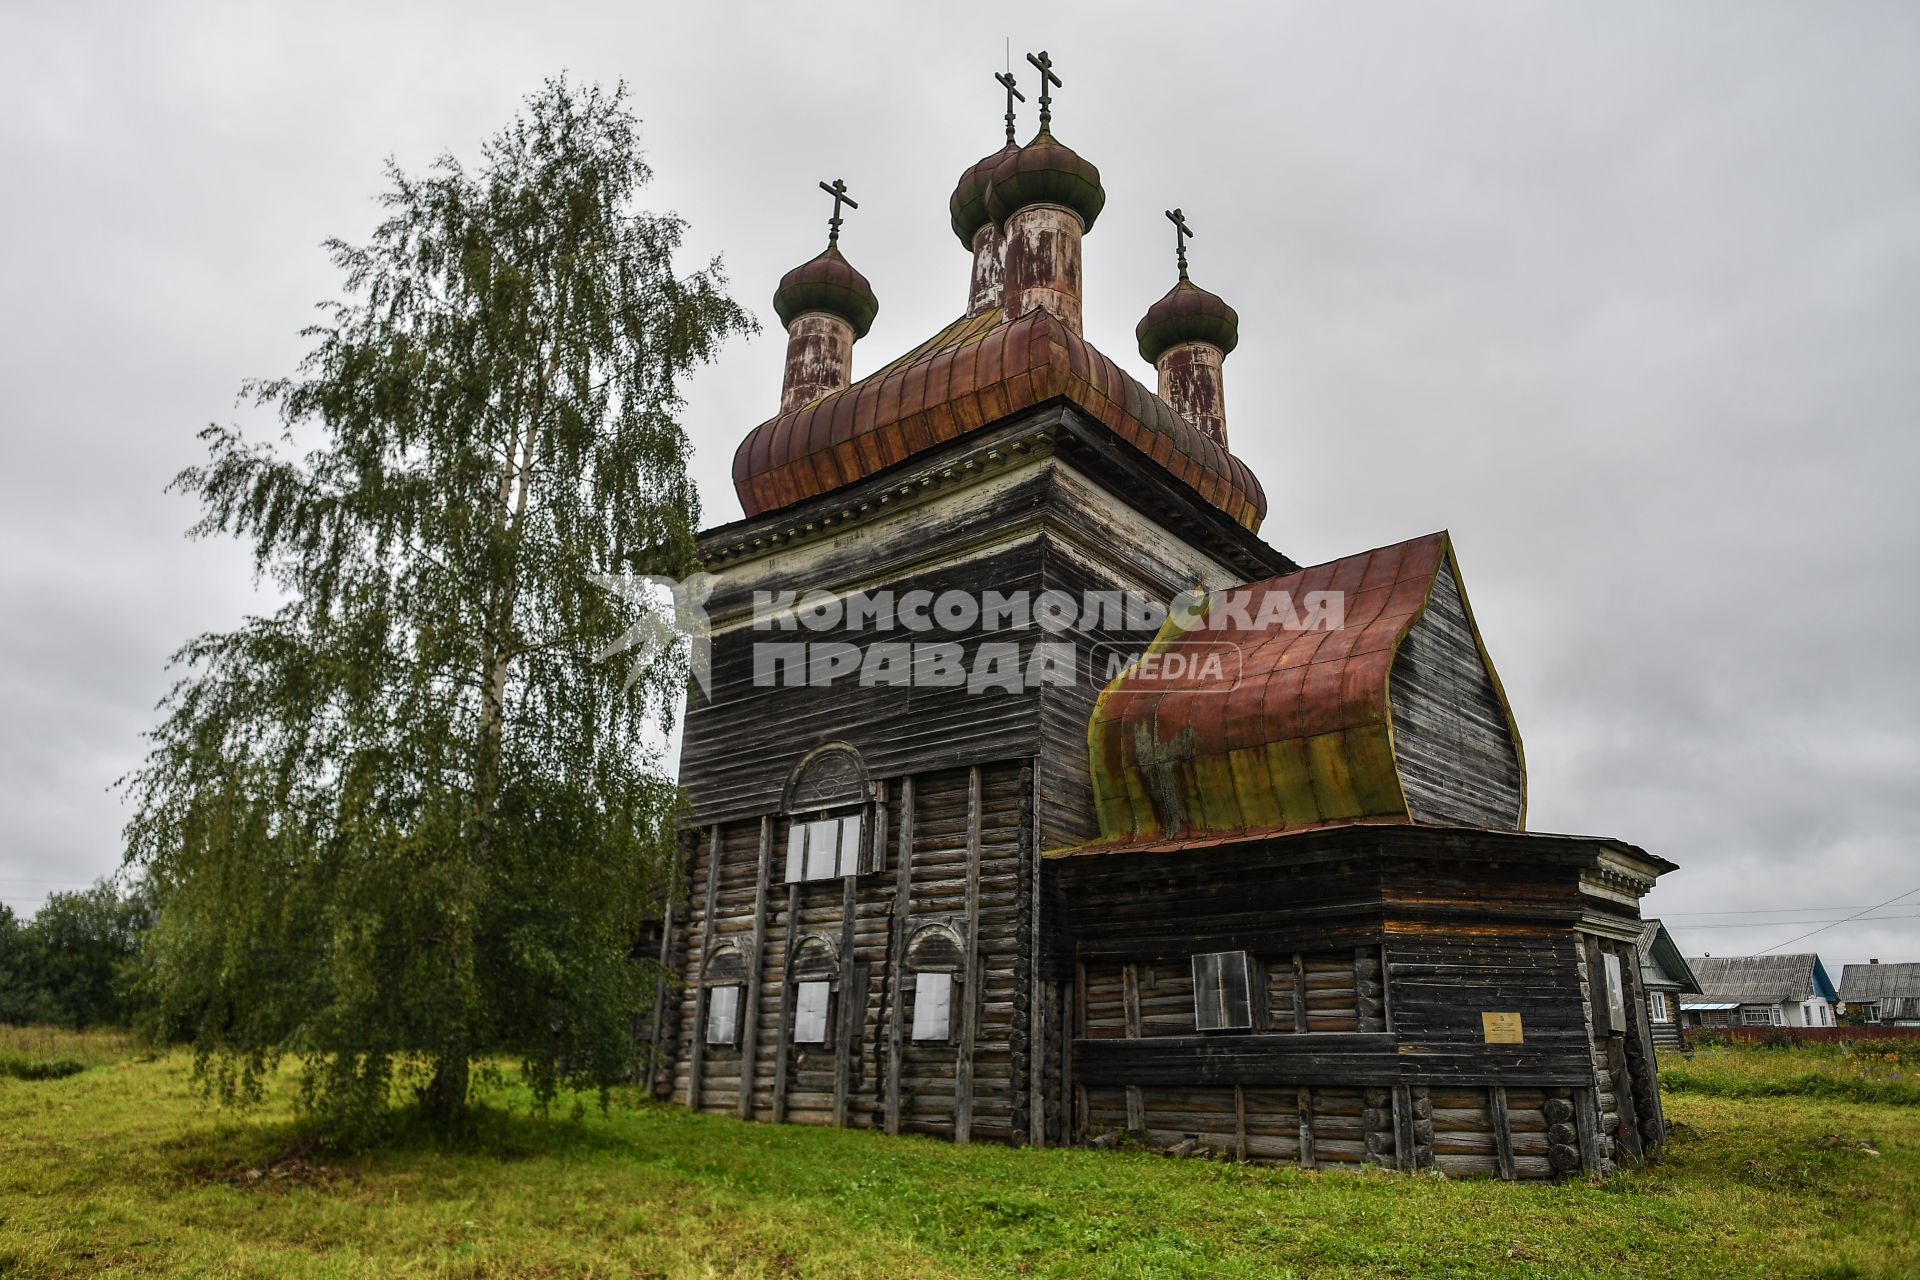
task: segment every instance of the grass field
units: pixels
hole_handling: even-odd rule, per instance
[[[1133,1277],[1677,1277],[1920,1276],[1920,1106],[1778,1092],[1741,1097],[1741,1080],[1828,1070],[1740,1049],[1667,1068],[1694,1081],[1669,1096],[1677,1135],[1665,1163],[1605,1180],[1557,1186],[1257,1168],[1138,1154],[967,1147],[858,1132],[752,1125],[655,1106],[621,1106],[571,1119],[530,1119],[524,1092],[501,1088],[474,1138],[445,1148],[419,1139],[353,1157],[306,1149],[290,1120],[291,1077],[263,1109],[237,1116],[200,1106],[183,1055],[140,1056],[131,1045],[96,1039],[34,1047],[0,1028],[0,1052],[86,1058],[87,1070],[61,1080],[0,1079],[0,1274],[27,1277],[114,1275],[246,1276]]]

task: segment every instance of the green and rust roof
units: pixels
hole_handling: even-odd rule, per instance
[[[1250,468],[1050,314],[1040,309],[1004,322],[998,309],[957,320],[899,359],[842,390],[760,424],[740,443],[734,459],[732,477],[744,511],[750,517],[790,506],[849,484],[1030,407],[1060,398],[1070,402],[1244,528],[1257,530],[1265,513],[1265,496]]]
[[[951,197],[949,206],[951,227],[963,246],[972,251],[974,234],[993,221],[987,210],[987,195],[993,173],[1002,160],[1019,150],[1017,143],[1009,141],[1003,148],[979,160],[962,174]]]
[[[1187,630],[1171,618],[1147,651],[1161,661],[1129,667],[1102,691],[1089,726],[1089,751],[1101,839],[1067,853],[1208,845],[1334,825],[1414,822],[1399,773],[1389,695],[1389,677],[1400,643],[1425,610],[1443,563],[1458,571],[1448,534],[1440,532],[1240,587],[1247,611],[1213,610]],[[1259,628],[1263,606],[1284,591],[1289,608],[1322,590],[1344,594],[1344,616],[1339,629]],[[1201,658],[1212,652],[1238,655],[1209,673],[1199,661],[1168,662],[1167,654]],[[1182,815],[1174,830],[1163,826],[1162,813]],[[1183,664],[1191,674],[1169,675]]]
[[[1004,228],[1009,217],[1022,208],[1041,203],[1056,204],[1073,210],[1080,218],[1084,231],[1090,231],[1106,200],[1098,168],[1043,129],[1018,150],[1003,151],[993,169],[985,196],[986,210],[994,222]]]
[[[844,318],[853,327],[855,339],[865,336],[877,314],[878,301],[867,279],[848,262],[835,245],[830,244],[822,253],[786,273],[780,281],[773,298],[774,308],[783,325],[790,325],[794,317],[809,311],[821,311]]]
[[[1151,307],[1135,329],[1139,352],[1149,363],[1156,363],[1163,353],[1177,344],[1188,342],[1205,342],[1219,348],[1223,355],[1231,353],[1238,343],[1238,316],[1236,311],[1220,297],[1195,285],[1183,278],[1165,295]]]

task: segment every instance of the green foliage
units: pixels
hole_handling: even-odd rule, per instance
[[[0,1076],[23,1080],[41,1080],[58,1079],[77,1074],[86,1069],[86,1065],[75,1059],[65,1058],[42,1060],[15,1054],[0,1054]]]
[[[51,894],[32,919],[22,924],[6,907],[0,905],[0,1023],[49,1023],[71,1028],[128,1024],[138,1008],[136,963],[140,944],[154,917],[152,896],[144,883],[137,881],[124,894],[113,879],[103,879],[87,890]]]
[[[1660,1064],[1661,1085],[1669,1091],[1724,1097],[1790,1097],[1821,1098],[1901,1106],[1920,1106],[1920,1042],[1885,1039],[1843,1043],[1776,1046],[1765,1044],[1749,1047],[1697,1046],[1691,1057],[1663,1054]]]
[[[218,425],[204,431],[210,458],[175,481],[205,509],[195,533],[250,539],[257,569],[287,602],[275,612],[186,644],[146,765],[131,778],[130,858],[149,870],[159,908],[147,970],[166,1027],[192,1036],[203,1084],[223,1101],[251,1100],[282,1053],[299,1057],[307,1107],[349,1127],[380,1118],[396,1088],[410,1085],[449,1123],[465,1106],[471,1060],[498,1051],[525,1061],[544,1101],[561,1085],[604,1086],[632,1069],[631,1025],[652,977],[628,957],[676,846],[677,794],[648,745],[676,711],[686,683],[684,654],[654,651],[635,667],[594,660],[637,616],[595,576],[622,572],[686,576],[698,517],[678,414],[683,375],[752,323],[726,295],[718,264],[675,275],[684,223],[631,207],[648,177],[624,95],[553,81],[486,147],[475,171],[445,157],[424,177],[390,168],[385,218],[365,245],[329,242],[347,297],[328,308],[297,375],[247,387],[285,428],[277,446]]]
[[[207,1116],[182,1088],[188,1065],[178,1056],[25,1087],[0,1084],[0,1273],[36,1280],[120,1273],[281,1277],[410,1276],[908,1277],[1243,1278],[1462,1280],[1910,1277],[1920,1273],[1920,1110],[1795,1099],[1668,1098],[1677,1136],[1664,1163],[1598,1180],[1556,1185],[1256,1167],[1134,1153],[1015,1149],[820,1127],[759,1125],[662,1106],[621,1107],[562,1123],[530,1124],[531,1090],[511,1078],[489,1089],[469,1128],[454,1136],[412,1119],[381,1148],[351,1153],[316,1145],[292,1119],[290,1078],[270,1079],[266,1106],[246,1117]]]

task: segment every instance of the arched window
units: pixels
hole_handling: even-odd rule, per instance
[[[785,881],[790,882],[841,878],[880,868],[879,850],[871,849],[869,810],[871,791],[862,759],[852,747],[836,743],[817,748],[799,762],[787,787],[784,807],[789,816]]]
[[[789,969],[789,978],[792,994],[792,1041],[797,1045],[824,1044],[829,1041],[835,990],[840,970],[837,949],[829,938],[815,933],[798,941]]]
[[[942,1042],[951,1040],[957,985],[964,981],[965,950],[957,930],[945,923],[922,926],[910,935],[906,951],[907,972],[903,988],[910,993],[912,1004],[911,1038],[916,1042]]]
[[[706,1002],[705,1042],[710,1046],[735,1047],[739,1045],[742,1005],[748,970],[747,958],[738,946],[727,942],[716,947],[709,955],[701,976]]]

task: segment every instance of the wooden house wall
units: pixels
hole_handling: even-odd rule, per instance
[[[692,1108],[762,1120],[888,1128],[956,1136],[1022,1140],[1028,1135],[1031,1094],[1032,895],[1034,866],[1032,761],[1017,759],[886,779],[870,821],[885,850],[880,865],[851,878],[784,884],[784,852],[791,818],[774,815],[714,825],[691,861],[679,970],[685,979],[677,1000],[671,1095]],[[914,1043],[908,943],[927,926],[954,931],[963,949],[953,997],[951,1041]],[[743,969],[749,997],[738,1047],[705,1045],[707,970],[729,946],[756,960]],[[833,981],[828,1044],[792,1044],[794,981],[819,977]],[[832,956],[830,971],[792,968],[801,953]]]
[[[827,741],[845,742],[859,751],[871,777],[896,777],[945,765],[1031,757],[1039,742],[1039,698],[1029,691],[969,690],[965,687],[860,687],[850,675],[826,687],[754,687],[754,650],[761,643],[851,643],[865,653],[873,643],[960,643],[969,665],[982,642],[1018,642],[1023,661],[1040,633],[988,630],[978,622],[966,632],[854,629],[776,631],[739,628],[714,636],[711,649],[712,699],[696,699],[687,714],[680,771],[698,822],[730,821],[778,809],[793,767],[806,752]],[[979,559],[908,575],[885,585],[898,599],[912,591],[978,590],[984,582],[1003,592],[1041,588],[1041,550],[1037,538]]]
[[[1577,865],[1565,858],[1408,857],[1391,852],[1405,830],[1286,839],[1299,857],[1229,848],[1057,860],[1058,893],[1075,956],[1074,1035],[1069,1048],[1078,1140],[1121,1130],[1159,1146],[1190,1140],[1225,1153],[1319,1165],[1342,1160],[1501,1177],[1545,1177],[1611,1158],[1598,1139],[1622,1116],[1614,1093],[1635,1088],[1615,1060],[1633,1056],[1626,1038],[1596,1039],[1585,978],[1589,937],[1573,927],[1582,909]],[[1251,1031],[1197,1033],[1192,1013],[1191,956],[1214,950],[1248,950],[1258,993]],[[1519,1013],[1523,1043],[1489,1044],[1482,1014]],[[1475,839],[1471,834],[1420,833],[1420,843],[1439,849]]]
[[[1525,800],[1520,759],[1506,715],[1473,634],[1450,562],[1443,561],[1432,590],[1430,603],[1403,640],[1390,672],[1389,693],[1396,756],[1408,804],[1417,821],[1492,829],[1518,829]]]

